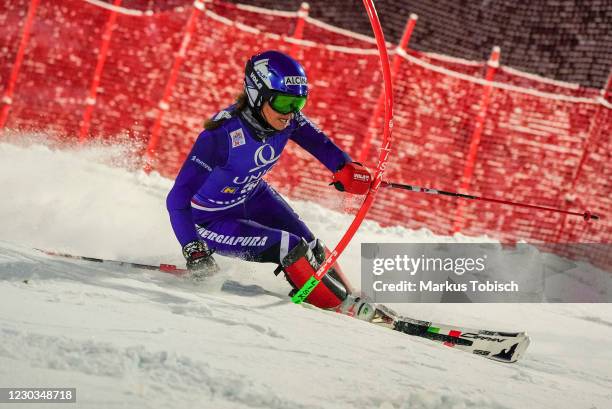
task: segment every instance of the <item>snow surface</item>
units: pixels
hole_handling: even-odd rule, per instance
[[[84,255],[149,263],[182,263],[182,259],[165,211],[165,196],[172,182],[159,176],[128,171],[114,166],[128,154],[124,148],[95,147],[58,151],[38,143],[0,144],[0,387],[77,387],[77,404],[54,406],[74,408],[406,408],[422,409],[453,408],[612,408],[612,304],[394,304],[393,308],[411,317],[482,328],[527,331],[533,339],[525,359],[515,364],[498,363],[332,313],[292,304],[285,296],[289,289],[283,279],[273,276],[271,265],[249,263],[218,257],[223,273],[199,284],[160,273],[50,257],[31,249],[37,247]],[[426,230],[412,231],[398,227],[384,228],[367,221],[340,261],[353,284],[359,286],[359,242],[493,241],[491,238],[439,237]],[[333,246],[352,218],[306,202],[291,202],[314,232]],[[238,281],[231,291],[222,286],[226,280]],[[21,403],[20,408],[41,406]]]

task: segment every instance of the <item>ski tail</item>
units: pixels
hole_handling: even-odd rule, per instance
[[[189,270],[179,268],[175,265],[169,264],[152,265],[122,261],[103,259],[56,252],[42,249],[34,249],[45,254],[52,256],[99,263],[111,264],[119,266],[137,268],[142,269],[159,271],[178,276],[183,276],[187,274]]]

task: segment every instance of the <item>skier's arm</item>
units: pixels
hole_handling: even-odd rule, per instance
[[[338,190],[354,194],[365,194],[369,191],[372,178],[369,170],[362,165],[351,160],[350,156],[336,145],[321,131],[314,126],[307,118],[299,113],[297,119],[298,127],[291,138],[302,147],[313,155],[331,171],[334,173],[332,183]]]
[[[227,146],[223,143],[218,143],[218,139],[224,135],[220,132],[203,131],[199,136],[187,157],[176,179],[173,187],[169,193],[166,202],[172,227],[178,240],[183,247],[190,242],[199,240],[191,214],[191,198],[205,182],[215,166],[221,165],[227,161]]]
[[[332,172],[335,172],[347,163],[351,162],[350,156],[338,147],[334,142],[330,140],[328,136],[312,124],[310,120],[301,114],[297,115],[296,120],[299,126],[290,138],[315,157]]]

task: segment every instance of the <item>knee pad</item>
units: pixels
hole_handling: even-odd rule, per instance
[[[303,238],[283,259],[281,265],[287,279],[294,289],[298,290],[305,284],[308,279],[315,274],[321,263],[318,262],[309,246]],[[347,296],[347,289],[342,283],[326,273],[318,286],[310,293],[306,300],[307,302],[320,308],[337,308]]]

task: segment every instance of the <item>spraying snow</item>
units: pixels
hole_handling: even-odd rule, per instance
[[[0,143],[0,185],[3,191],[0,214],[0,386],[77,387],[77,407],[90,408],[119,406],[145,408],[190,407],[332,408],[336,407],[379,408],[605,408],[612,402],[612,348],[612,307],[608,304],[394,304],[393,308],[409,316],[468,326],[529,332],[533,342],[524,360],[511,365],[491,361],[335,314],[294,305],[285,296],[290,288],[282,278],[272,275],[273,265],[248,263],[217,256],[223,272],[200,285],[161,273],[54,258],[31,250],[36,247],[84,255],[149,263],[184,263],[165,211],[165,196],[173,181],[111,166],[130,153],[123,147],[92,147],[76,150],[56,150],[39,143],[17,144]],[[426,230],[412,231],[398,227],[384,228],[366,221],[339,262],[355,286],[359,286],[359,242],[495,241],[489,238],[439,237]],[[337,242],[352,218],[307,202],[291,202],[314,232],[331,246]],[[222,284],[230,279],[238,282],[231,290]]]

